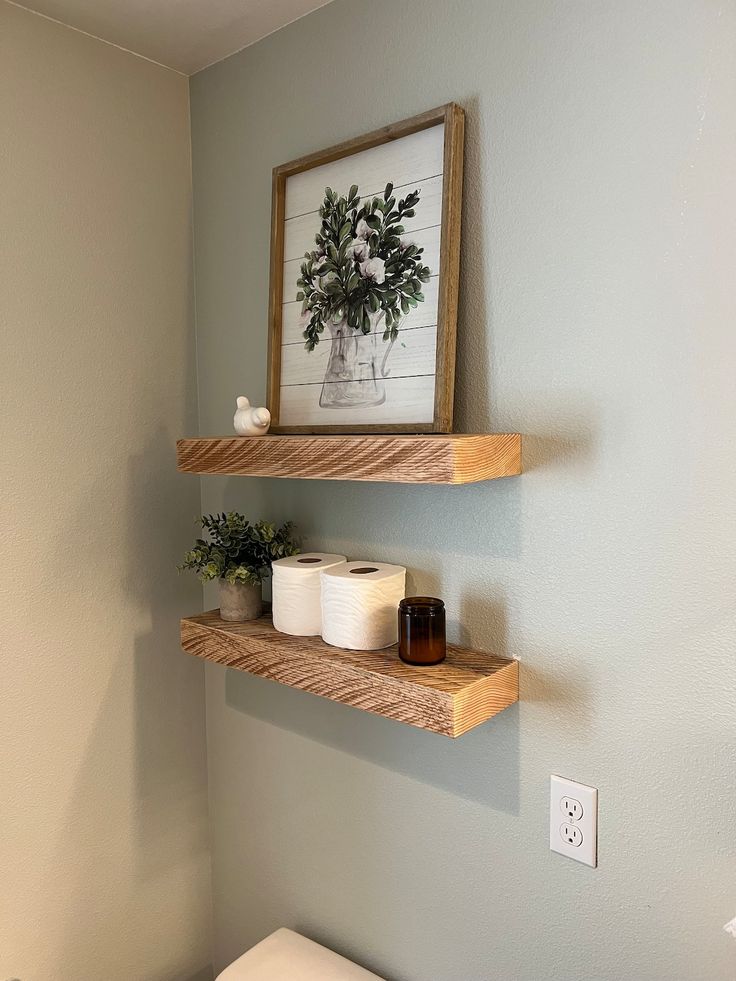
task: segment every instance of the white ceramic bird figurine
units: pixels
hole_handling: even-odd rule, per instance
[[[233,419],[235,432],[240,436],[256,436],[265,435],[270,427],[271,415],[268,409],[264,407],[255,408],[251,407],[248,398],[241,396],[236,399],[237,409]]]

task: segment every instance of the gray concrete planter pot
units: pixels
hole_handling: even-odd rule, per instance
[[[262,591],[261,584],[230,583],[223,579],[219,579],[220,619],[228,621],[244,621],[258,619],[263,613]]]

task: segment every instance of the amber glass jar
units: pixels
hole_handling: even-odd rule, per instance
[[[442,662],[446,656],[446,620],[444,603],[440,599],[428,597],[411,597],[400,600],[398,614],[399,656],[405,663],[417,666],[431,666]]]

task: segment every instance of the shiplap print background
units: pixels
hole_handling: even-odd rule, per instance
[[[286,181],[283,285],[280,411],[280,425],[323,425],[432,423],[434,415],[435,375],[444,142],[444,124],[439,125],[290,177]],[[417,188],[421,193],[414,218],[405,220],[405,238],[424,248],[422,262],[430,268],[432,278],[423,286],[425,300],[402,319],[398,336],[385,364],[386,377],[378,380],[385,388],[385,402],[376,406],[344,408],[322,408],[319,403],[331,346],[328,328],[313,352],[305,351],[303,333],[307,320],[301,313],[301,303],[295,300],[301,263],[306,252],[314,248],[314,237],[320,226],[319,210],[327,185],[342,196],[355,183],[365,198],[382,193],[387,183],[392,181],[397,200]],[[381,367],[388,344],[382,340],[383,327],[381,323],[377,339],[377,373]]]

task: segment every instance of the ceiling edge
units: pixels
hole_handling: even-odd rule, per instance
[[[192,77],[202,71],[204,71],[229,58],[234,56],[299,21],[313,14],[334,0],[324,0],[319,6],[305,12],[282,24],[258,38],[257,38],[210,62],[188,73],[188,77]]]
[[[55,24],[93,39],[157,66],[185,77],[189,77],[187,73],[171,66],[159,62],[154,59],[72,25],[26,6],[16,0],[3,0],[7,4]]]

